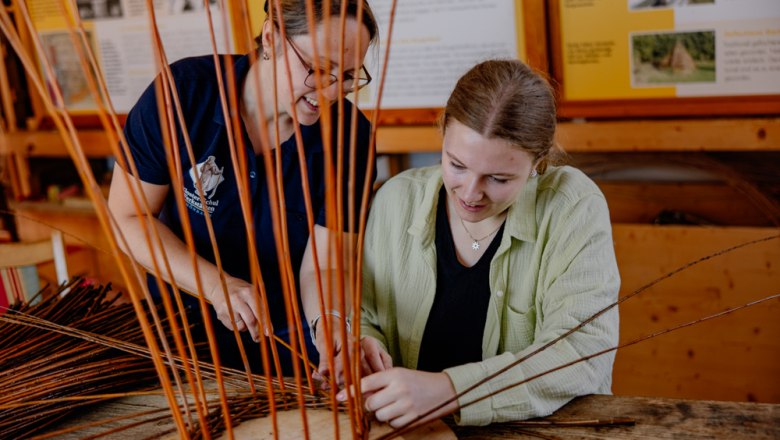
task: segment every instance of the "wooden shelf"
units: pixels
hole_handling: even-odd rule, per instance
[[[780,151],[780,118],[730,118],[726,119],[698,119],[594,121],[565,121],[558,124],[557,140],[564,150],[571,153],[598,152],[702,151]],[[433,126],[383,126],[378,128],[377,151],[383,153],[435,152],[441,149],[441,138],[438,128]]]
[[[727,119],[687,119],[663,120],[566,122],[559,124],[558,141],[566,151],[573,152],[703,151],[780,151],[780,118],[729,118]]]
[[[780,118],[773,117],[755,118],[693,119],[593,121],[565,121],[559,123],[557,138],[560,145],[568,152],[689,151],[780,151]],[[441,136],[436,125],[410,126],[382,125],[377,130],[377,152],[381,154],[397,154],[417,152],[438,152],[441,147]],[[0,154],[13,152],[28,157],[61,157],[66,155],[64,143],[58,133],[49,131],[27,132],[21,131],[0,136]],[[108,138],[101,129],[80,130],[82,147],[88,157],[105,157],[113,155]]]
[[[57,131],[18,131],[0,136],[0,154],[19,154],[26,157],[64,157],[68,154],[61,136]],[[87,157],[101,157],[114,156],[108,138],[104,131],[99,129],[79,130],[79,139],[82,147]]]
[[[30,212],[71,215],[82,215],[95,216],[95,208],[89,203],[84,203],[81,201],[89,199],[80,199],[78,204],[63,203],[59,203],[44,201],[36,201],[10,202],[11,209],[16,212]]]

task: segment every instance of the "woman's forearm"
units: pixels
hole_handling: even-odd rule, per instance
[[[219,285],[219,275],[216,266],[196,254],[194,259],[185,243],[166,226],[156,218],[170,189],[168,185],[156,185],[141,181],[140,186],[150,212],[138,212],[135,207],[133,192],[127,183],[135,184],[133,177],[117,166],[114,171],[108,202],[109,208],[116,222],[115,230],[120,247],[136,261],[153,274],[158,274],[166,281],[175,283],[179,288],[195,294],[201,291],[207,296]],[[197,264],[199,278],[195,276]],[[140,196],[136,198],[140,204]]]
[[[191,294],[203,294],[206,299],[210,301],[213,293],[217,292],[220,284],[219,273],[215,265],[196,254],[191,254],[186,244],[179,239],[168,227],[155,218],[145,217],[144,222],[147,230],[146,234],[140,218],[131,217],[117,222],[126,242],[120,244],[125,252],[129,254],[133,260],[139,263],[149,272]]]
[[[321,226],[315,225],[315,236],[317,251],[317,264],[315,268],[313,245],[311,237],[305,251],[299,277],[300,283],[300,293],[306,319],[310,322],[319,316],[321,321],[323,312],[331,314],[327,319],[332,319],[335,315],[334,311],[341,315],[342,301],[344,314],[341,319],[346,319],[350,314],[351,300],[350,275],[348,259],[344,257],[342,267],[337,267],[336,262],[338,257],[330,242],[330,236],[332,232]],[[340,283],[339,279],[343,279],[343,287]],[[318,321],[318,329],[322,328]],[[345,243],[347,242],[345,233]]]

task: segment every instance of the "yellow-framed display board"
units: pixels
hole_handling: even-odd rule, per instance
[[[560,88],[560,116],[567,117],[664,116],[758,114],[780,113],[780,4],[774,0],[554,0],[550,3],[552,63],[554,75]]]

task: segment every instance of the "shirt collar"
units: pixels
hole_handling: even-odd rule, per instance
[[[323,142],[320,138],[320,121],[319,120],[314,124],[309,126],[303,125],[299,125],[301,132],[301,139],[302,139],[305,151],[311,153],[315,153],[322,152],[324,147]],[[282,151],[286,151],[295,152],[297,144],[295,138],[295,134],[294,131],[290,138],[282,143]]]
[[[428,246],[435,237],[436,209],[441,188],[443,184],[441,173],[441,166],[434,169],[431,175],[425,183],[423,191],[423,198],[419,205],[422,209],[417,209],[412,219],[412,223],[408,231],[411,235],[419,237],[423,240],[423,246]]]
[[[519,239],[517,240],[532,242],[536,241],[537,233],[536,210],[536,204],[538,185],[541,175],[534,177],[530,177],[515,201],[509,209],[507,213],[506,225],[504,234]]]

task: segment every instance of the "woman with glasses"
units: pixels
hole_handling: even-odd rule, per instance
[[[610,392],[614,352],[573,363],[615,346],[618,340],[618,315],[615,307],[578,329],[578,325],[617,300],[619,280],[606,201],[596,185],[583,173],[569,166],[554,166],[556,113],[553,95],[547,82],[519,60],[493,60],[476,65],[459,80],[447,103],[441,123],[443,138],[441,165],[404,172],[387,182],[376,194],[366,230],[361,324],[364,374],[361,385],[367,410],[397,428],[433,411],[433,417],[456,412],[458,424],[481,425],[548,415],[578,395]]]
[[[324,348],[321,337],[315,347],[309,336],[323,331],[311,238],[309,234],[301,161],[306,167],[322,283],[333,278],[334,260],[327,255],[331,235],[338,226],[326,224],[326,162],[343,162],[344,230],[357,223],[364,179],[373,177],[374,164],[368,164],[370,125],[359,111],[355,125],[351,122],[352,105],[344,96],[366,85],[371,79],[362,63],[368,48],[377,38],[377,24],[366,0],[313,1],[317,32],[309,33],[306,0],[274,0],[272,13],[266,1],[267,18],[257,39],[259,56],[220,56],[218,68],[212,55],[185,59],[170,65],[184,116],[185,129],[177,122],[178,156],[172,165],[166,153],[155,87],[150,85],[128,115],[124,130],[143,190],[152,212],[145,220],[157,226],[176,286],[187,292],[201,292],[207,298],[222,365],[244,368],[232,329],[236,324],[253,372],[263,370],[258,342],[261,328],[289,341],[287,313],[282,291],[288,281],[279,274],[283,264],[289,263],[294,271],[299,310],[303,311],[308,352],[313,361]],[[155,257],[162,261],[161,249],[150,250],[133,203],[127,178],[132,169],[115,168],[108,203],[133,257],[152,272]],[[284,197],[288,255],[277,253],[272,209],[276,195],[269,190],[264,153],[271,149],[271,169],[281,169],[280,187]],[[226,115],[221,102],[217,71],[225,78],[225,96],[230,96],[227,77],[232,74],[237,88],[238,104],[229,107],[239,114]],[[257,257],[267,298],[269,322],[257,305],[258,284],[252,282],[252,264]],[[228,140],[232,132],[244,143],[243,172],[234,168]],[[182,211],[192,230],[197,259],[198,286],[184,231]],[[237,176],[247,179],[251,213],[242,212]],[[342,58],[340,54],[340,13],[343,2],[347,2]],[[293,372],[288,350],[280,349],[282,372],[287,375]],[[348,191],[353,192],[357,207],[350,222],[347,206]],[[197,297],[181,295],[182,300],[200,316]],[[350,156],[354,156],[355,189],[349,189]],[[320,115],[330,107],[329,130],[323,131]],[[198,339],[206,341],[204,326],[199,321],[193,330]],[[323,132],[333,134],[332,152],[326,151]],[[356,126],[356,151],[350,151],[351,126]],[[205,212],[209,214],[218,254],[214,250]],[[182,191],[184,206],[177,206],[175,186]],[[257,255],[250,256],[247,241],[253,237]],[[342,316],[334,310],[326,312],[335,324]],[[159,295],[156,280],[148,279],[153,294]],[[218,256],[225,277],[224,290],[217,264]],[[249,217],[253,227],[249,239],[245,217]],[[188,155],[185,131],[195,157]],[[167,282],[171,280],[162,263],[158,263]],[[230,317],[226,296],[230,298],[234,319]],[[172,180],[170,167],[182,177]],[[298,155],[298,141],[302,142],[303,158]],[[338,123],[343,124],[343,137],[339,137]],[[238,120],[237,131],[233,127],[232,116]],[[301,136],[296,140],[296,123]],[[264,144],[264,133],[271,141]]]

